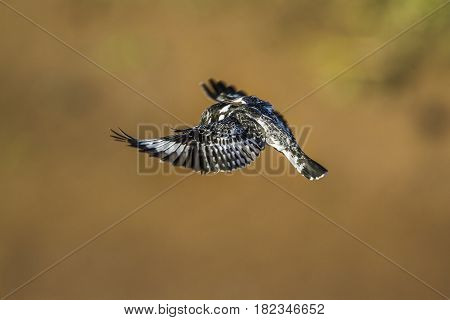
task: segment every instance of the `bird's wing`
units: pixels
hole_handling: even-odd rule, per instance
[[[207,96],[213,100],[219,102],[228,102],[248,95],[245,92],[240,90],[236,90],[234,86],[228,85],[222,81],[216,81],[213,79],[209,79],[209,86],[204,83],[200,83]]]
[[[156,139],[138,140],[121,131],[120,133],[112,130],[112,137],[119,141],[127,142],[132,146],[140,149],[141,151],[177,166],[181,166],[205,173],[224,171],[231,171],[236,169],[245,167],[257,158],[265,146],[265,137],[261,130],[244,126],[235,117],[229,117],[219,121],[203,126],[180,130],[176,130],[174,135]]]

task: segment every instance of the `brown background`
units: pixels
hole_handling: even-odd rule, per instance
[[[246,176],[239,172],[230,175],[192,176],[145,208],[10,298],[25,299],[324,299],[433,299],[442,297],[403,272],[258,175]],[[282,110],[444,1],[146,1],[10,1],[11,5],[189,124],[195,124],[208,103],[197,84],[211,76],[226,80],[269,101]],[[135,133],[137,123],[181,124],[4,6],[0,5],[0,95],[1,109],[0,293],[1,297],[183,176],[177,174],[144,176],[136,174],[136,153],[109,139],[108,128],[120,126]],[[446,295],[450,295],[449,215],[450,105],[450,15],[449,6],[284,115],[292,124],[313,126],[305,150],[330,170],[328,178],[313,184],[298,175],[282,175],[269,177]],[[278,158],[272,149],[264,152]]]

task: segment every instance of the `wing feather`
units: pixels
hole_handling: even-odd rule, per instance
[[[208,97],[215,101],[220,102],[228,101],[240,98],[248,95],[242,90],[236,90],[234,86],[228,85],[223,81],[217,81],[213,79],[209,79],[209,85],[202,83],[200,84]]]
[[[137,140],[122,131],[118,132],[112,130],[112,136],[119,141],[128,142],[130,146],[139,148],[141,152],[146,152],[151,156],[160,158],[163,161],[169,162],[176,166],[181,166],[204,173],[224,171],[230,171],[236,169],[245,167],[257,158],[265,146],[265,138],[261,130],[255,130],[254,126],[250,127],[244,126],[234,117],[229,117],[220,121],[187,129],[177,130],[174,135],[156,139]]]

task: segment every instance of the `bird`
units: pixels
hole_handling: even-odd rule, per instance
[[[158,138],[146,139],[141,140],[133,137],[119,128],[118,131],[111,129],[111,137],[120,142],[126,142],[130,146],[136,148],[143,152],[176,166],[181,166],[203,174],[209,173],[228,172],[245,167],[254,161],[268,145],[284,155],[302,176],[310,180],[318,180],[327,175],[327,169],[307,156],[297,142],[284,117],[274,109],[270,103],[252,95],[248,95],[223,81],[209,79],[208,84],[200,83],[206,95],[215,102],[203,112],[199,124],[191,128],[179,129],[174,129],[173,135]]]

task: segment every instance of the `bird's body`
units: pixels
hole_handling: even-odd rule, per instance
[[[120,133],[113,131],[113,136],[116,140],[128,142],[131,146],[136,147],[152,156],[158,157],[175,165],[182,166],[204,173],[235,170],[246,166],[256,159],[267,144],[284,154],[295,168],[304,176],[313,181],[321,178],[328,172],[321,165],[307,157],[298,144],[292,132],[283,117],[273,109],[271,104],[254,96],[248,96],[242,91],[238,91],[221,81],[210,80],[210,87],[204,84],[202,85],[207,95],[212,99],[217,102],[204,111],[199,126],[182,130],[175,130],[175,135],[156,139],[138,140],[122,132]]]

